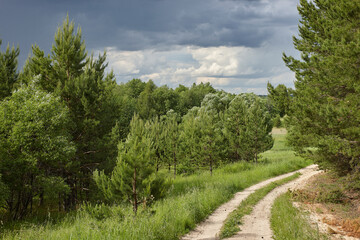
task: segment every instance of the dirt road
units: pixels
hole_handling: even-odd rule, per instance
[[[303,174],[297,179],[287,184],[281,186],[275,189],[271,192],[262,200],[259,203],[254,209],[253,213],[245,218],[244,225],[241,227],[242,231],[229,239],[271,239],[272,233],[270,226],[270,210],[273,202],[277,196],[291,188],[295,188],[310,177],[318,173],[316,165],[312,165],[297,171]],[[264,181],[250,187],[241,192],[236,193],[233,199],[222,205],[211,215],[203,222],[196,227],[196,229],[190,232],[181,239],[188,240],[192,239],[203,240],[217,239],[222,226],[229,213],[236,209],[237,206],[248,196],[255,191],[274,181],[275,181],[289,176],[296,172],[291,172]]]

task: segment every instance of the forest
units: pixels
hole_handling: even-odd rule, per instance
[[[312,161],[322,168],[333,171],[339,179],[343,179],[353,189],[359,189],[360,133],[359,70],[359,2],[309,1],[300,0],[299,11],[301,18],[298,37],[294,37],[294,47],[302,53],[301,60],[283,54],[284,63],[296,74],[295,89],[291,89],[282,84],[275,87],[268,82],[268,96],[258,96],[252,93],[233,94],[213,88],[208,82],[171,88],[166,85],[158,86],[151,80],[133,79],[125,83],[117,83],[114,72],[109,69],[105,51],[97,56],[87,52],[80,28],[67,17],[57,31],[48,55],[36,45],[32,45],[32,52],[21,70],[17,69],[20,48],[8,45],[5,51],[0,51],[0,209],[1,230],[5,226],[17,229],[16,224],[30,219],[47,227],[60,222],[65,225],[81,220],[100,232],[112,225],[109,237],[122,236],[126,239],[143,239],[134,232],[141,232],[150,239],[176,239],[191,229],[221,203],[227,200],[236,192],[258,181],[306,166]],[[274,145],[273,127],[287,127],[287,143],[298,155],[272,161],[265,151],[277,149]],[[192,205],[198,207],[186,216],[167,216],[165,211],[177,211],[170,206],[184,204],[184,211]],[[152,216],[156,226],[174,224],[179,228],[162,233],[160,228],[145,230],[141,224],[148,225]],[[123,226],[117,230],[107,219],[116,218]],[[67,237],[74,233],[52,233],[55,238]],[[127,227],[137,224],[139,229],[127,234]],[[253,171],[257,178],[238,176],[239,171],[245,175]],[[89,235],[82,235],[77,238],[99,237],[95,230]]]

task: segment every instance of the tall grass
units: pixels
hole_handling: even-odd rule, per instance
[[[289,150],[280,150],[285,147],[276,141],[283,136],[275,136],[276,142],[272,151],[276,156],[276,151],[282,152],[275,158],[272,154],[264,153],[266,160],[259,164],[237,163],[215,170],[212,178],[208,172],[186,177],[178,177],[164,199],[156,202],[152,207],[142,210],[134,217],[130,206],[123,206],[119,214],[119,207],[111,208],[114,213],[109,213],[107,218],[98,218],[84,211],[80,211],[74,216],[69,216],[59,223],[53,224],[48,222],[43,224],[27,225],[12,231],[3,230],[3,239],[135,239],[177,239],[195,227],[197,223],[203,220],[221,204],[231,199],[233,194],[265,179],[301,168],[310,164],[309,162],[297,157]]]
[[[289,192],[279,196],[275,201],[271,211],[271,227],[274,233],[274,240],[311,240],[318,239],[316,240],[324,239],[328,239],[326,235],[321,234],[317,229],[312,228],[306,219],[304,213],[300,212],[298,209],[293,206]]]

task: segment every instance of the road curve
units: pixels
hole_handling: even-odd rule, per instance
[[[263,181],[235,194],[232,199],[215,210],[206,220],[201,223],[192,231],[181,238],[183,240],[207,240],[218,239],[219,233],[224,221],[231,212],[236,209],[243,200],[247,198],[250,194],[272,182],[285,178],[297,172],[303,173],[298,179],[297,179],[287,184],[281,186],[275,189],[255,206],[256,209],[261,208],[260,204],[265,201],[265,202],[270,200],[266,198],[273,193],[278,191],[278,189],[286,189],[279,192],[278,195],[289,188],[297,186],[297,184],[315,174],[318,173],[316,165],[312,165],[305,168],[285,174]],[[270,211],[273,200],[272,201],[269,208],[265,212],[263,216],[258,216],[246,217],[246,224],[254,227],[241,226],[241,229],[248,229],[239,233],[230,239],[271,239],[272,232],[271,232],[269,219],[270,215]],[[260,229],[266,229],[263,235],[259,231]],[[256,225],[256,221],[260,223],[260,225]],[[262,220],[266,218],[266,222]],[[250,231],[250,229],[254,229],[254,231]],[[267,238],[261,238],[265,236]]]

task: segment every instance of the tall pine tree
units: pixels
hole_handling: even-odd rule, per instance
[[[297,151],[313,159],[323,167],[336,170],[340,175],[358,171],[360,164],[360,83],[359,59],[360,51],[360,0],[317,0],[311,1],[301,0],[298,9],[301,16],[299,28],[299,37],[293,37],[294,47],[301,52],[301,59],[299,60],[284,54],[283,58],[287,66],[296,73],[294,103],[291,109],[291,126],[289,134],[290,143],[295,147]]]
[[[70,114],[73,124],[71,131],[72,139],[76,146],[77,152],[66,170],[63,174],[72,191],[70,195],[65,197],[64,208],[68,209],[75,206],[76,202],[88,199],[92,172],[97,168],[104,168],[109,164],[106,163],[111,157],[115,158],[116,152],[108,149],[115,148],[117,143],[110,141],[112,129],[115,126],[116,120],[119,116],[118,105],[114,96],[115,81],[113,73],[105,74],[105,70],[107,66],[106,59],[106,53],[100,55],[95,59],[93,55],[87,56],[85,44],[79,27],[75,33],[74,23],[69,21],[69,17],[67,17],[57,31],[55,35],[55,41],[51,50],[51,55],[45,56],[43,51],[36,46],[33,47],[33,55],[29,60],[24,72],[29,76],[40,75],[39,86],[46,91],[54,93],[62,99],[70,110]]]

